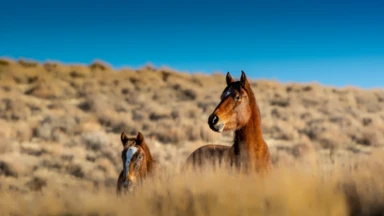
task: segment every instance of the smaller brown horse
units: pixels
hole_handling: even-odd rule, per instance
[[[155,163],[148,147],[141,132],[138,132],[137,137],[128,137],[123,131],[121,135],[121,140],[123,147],[121,154],[122,161],[123,165],[123,169],[120,174],[118,178],[117,185],[117,194],[120,195],[124,188],[124,192],[132,192],[136,184],[141,184],[142,180],[153,173]]]

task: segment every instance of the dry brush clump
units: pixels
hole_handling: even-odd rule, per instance
[[[232,133],[219,134],[210,130],[207,124],[208,115],[213,111],[225,86],[225,74],[217,73],[212,75],[179,73],[168,68],[155,68],[149,65],[137,70],[127,68],[116,70],[103,61],[96,61],[89,65],[65,65],[53,61],[42,64],[27,60],[16,61],[8,59],[0,59],[0,194],[8,199],[3,205],[31,205],[30,199],[39,200],[40,209],[47,209],[47,214],[71,212],[75,214],[96,212],[94,203],[103,203],[102,199],[119,201],[112,195],[118,175],[122,168],[120,153],[122,147],[119,137],[122,131],[133,136],[139,131],[143,133],[151,150],[160,163],[172,170],[181,165],[193,150],[207,143],[231,144]],[[294,165],[316,166],[323,178],[332,181],[327,184],[316,179],[308,183],[309,191],[337,187],[335,203],[340,203],[338,211],[336,205],[324,203],[317,207],[341,212],[355,205],[358,215],[369,215],[373,212],[379,212],[383,205],[379,198],[384,194],[380,181],[382,169],[378,152],[384,145],[384,90],[363,90],[351,87],[345,88],[324,87],[318,84],[282,84],[274,81],[258,80],[250,82],[261,111],[263,133],[271,152],[272,160],[275,166],[286,165],[288,170],[272,181],[279,190],[286,192],[282,185],[291,184],[294,190],[302,191],[295,183],[295,175],[289,173]],[[220,211],[237,212],[243,209],[243,214],[260,213],[281,214],[309,209],[302,204],[292,203],[288,200],[282,200],[287,194],[276,193],[271,204],[265,201],[272,192],[267,189],[260,195],[255,192],[263,189],[248,182],[259,181],[256,177],[242,177],[243,188],[235,191],[227,186],[235,183],[233,177],[222,174],[204,174],[208,180],[199,182],[203,174],[196,174],[188,177],[175,176],[160,181],[138,198],[137,206],[152,205],[150,209],[170,215],[191,212],[214,215]],[[228,197],[249,191],[245,197],[256,196],[254,200],[246,200],[229,209],[221,206],[230,206],[230,200],[221,200],[217,197]],[[83,191],[89,202],[78,199],[66,200],[76,190]],[[108,207],[105,203],[99,206],[99,212],[117,210],[115,204]],[[338,163],[345,160],[351,160],[348,166],[340,169]],[[295,170],[291,172],[304,177],[313,175]],[[184,200],[179,206],[173,206],[169,200]],[[154,193],[166,198],[161,201],[149,195]],[[336,171],[328,177],[324,177],[329,167]],[[130,208],[140,213],[147,214],[133,204]],[[288,179],[292,183],[277,182],[279,177]],[[377,175],[363,174],[365,170],[374,170]],[[104,189],[108,192],[96,192],[101,196],[97,196],[91,191]],[[337,171],[349,177],[336,177]],[[347,196],[346,205],[342,204],[343,196]],[[200,200],[207,200],[209,208],[204,205]],[[20,193],[26,200],[16,199]],[[14,208],[14,213],[25,210]],[[216,185],[217,178],[224,183]],[[282,206],[271,210],[274,205]],[[181,187],[170,188],[173,184]],[[304,192],[302,196],[312,196]],[[43,202],[51,198],[51,203]],[[220,188],[229,188],[220,192]]]

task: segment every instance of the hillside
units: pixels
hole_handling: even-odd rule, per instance
[[[179,73],[166,68],[153,68],[149,66],[136,70],[129,69],[113,70],[106,63],[96,62],[90,65],[65,65],[53,62],[43,64],[22,60],[18,61],[0,59],[0,190],[5,191],[15,191],[19,193],[27,193],[51,186],[68,188],[73,187],[93,188],[101,186],[114,189],[117,177],[122,167],[120,156],[121,146],[120,135],[123,131],[129,135],[136,135],[138,130],[143,133],[154,156],[166,167],[177,168],[195,148],[207,143],[220,143],[230,145],[232,133],[219,134],[210,130],[207,124],[208,116],[219,102],[219,97],[225,86],[225,75],[219,73],[212,75]],[[282,84],[274,81],[262,80],[253,80],[251,84],[261,111],[263,134],[271,150],[271,154],[274,164],[283,164],[303,162],[331,164],[337,161],[341,162],[357,158],[379,158],[384,145],[384,90],[364,90],[352,87],[346,88],[325,87],[318,84]],[[384,193],[384,187],[381,183],[380,190]]]

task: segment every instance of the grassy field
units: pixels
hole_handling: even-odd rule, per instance
[[[180,167],[190,153],[199,146],[209,143],[231,144],[232,133],[217,134],[209,129],[206,120],[219,101],[219,96],[225,85],[225,75],[219,73],[212,75],[180,73],[167,68],[144,67],[138,70],[129,69],[113,70],[106,63],[96,62],[90,65],[65,65],[55,62],[42,64],[25,60],[0,59],[0,212],[4,215],[215,215],[384,215],[384,89],[364,90],[352,87],[340,88],[322,86],[316,83],[300,84],[291,83],[283,84],[268,80],[253,80],[251,84],[261,111],[263,133],[271,152],[274,168],[273,172],[267,176],[250,175],[246,176],[226,170],[180,173]],[[143,133],[154,156],[164,168],[156,178],[147,180],[145,186],[131,196],[120,198],[115,196],[115,188],[118,175],[122,168],[120,153],[122,149],[120,135],[123,131],[132,136],[139,131]]]

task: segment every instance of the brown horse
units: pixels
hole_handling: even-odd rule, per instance
[[[121,154],[122,161],[123,165],[123,169],[120,174],[118,178],[117,185],[117,193],[119,196],[124,188],[124,192],[132,191],[136,184],[141,184],[142,180],[148,176],[148,175],[153,174],[155,163],[148,147],[141,132],[138,132],[137,137],[128,137],[123,131],[121,135],[121,140],[123,147]]]
[[[234,138],[232,146],[218,145],[206,145],[201,147],[196,150],[188,157],[186,165],[200,166],[215,163],[213,164],[227,165],[238,168],[243,168],[247,170],[251,169],[259,171],[265,171],[269,170],[271,165],[269,149],[262,135],[260,111],[257,104],[256,99],[250,85],[244,72],[242,72],[240,81],[234,81],[229,72],[226,74],[226,81],[227,85],[221,96],[221,101],[209,117],[208,120],[209,127],[214,131],[220,133],[224,131],[234,131]]]

